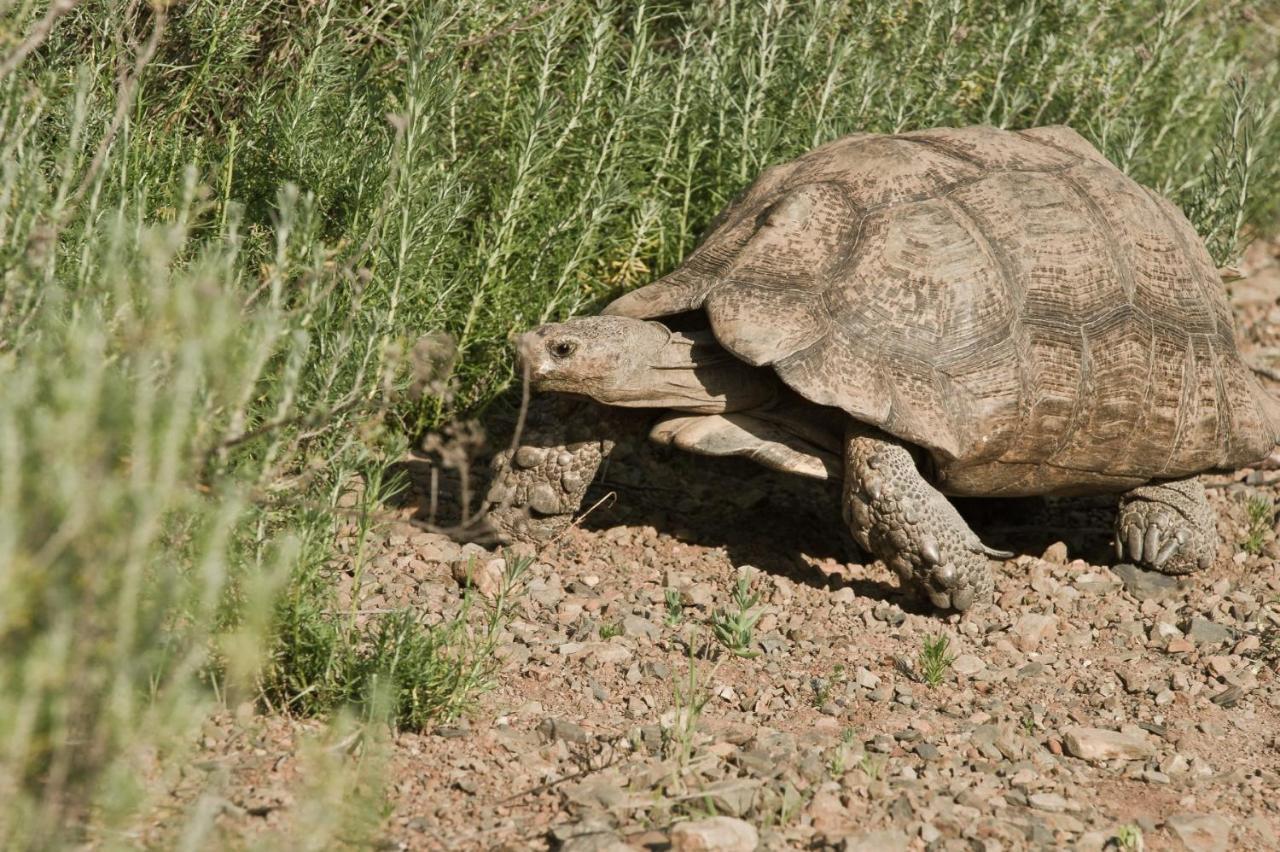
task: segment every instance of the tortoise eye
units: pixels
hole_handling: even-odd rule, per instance
[[[552,356],[558,359],[566,358],[573,354],[577,347],[575,342],[567,340],[557,340],[555,341],[550,341],[547,345],[548,350]]]

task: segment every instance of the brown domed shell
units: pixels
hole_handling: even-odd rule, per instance
[[[771,365],[796,392],[931,450],[959,493],[1044,493],[1091,483],[1113,487],[1247,464],[1269,453],[1280,434],[1280,413],[1238,356],[1224,290],[1200,238],[1174,205],[1125,176],[1072,129],[1057,126],[1017,132],[979,127],[845,137],[764,173],[718,217],[700,247],[675,272],[614,302],[605,312],[647,319],[702,308],[720,344],[751,365]]]

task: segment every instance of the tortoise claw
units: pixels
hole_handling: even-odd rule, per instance
[[[938,565],[941,561],[941,555],[939,545],[936,539],[932,535],[925,534],[920,538],[919,543],[920,555],[927,565]]]
[[[1143,552],[1149,561],[1155,562],[1160,551],[1161,535],[1161,530],[1158,525],[1154,524],[1147,528],[1143,548]]]
[[[868,498],[872,501],[876,501],[880,499],[883,491],[883,484],[880,478],[876,476],[867,476],[863,481],[863,488]]]
[[[1181,546],[1181,543],[1175,538],[1164,544],[1152,561],[1152,566],[1158,568],[1166,562]]]
[[[946,589],[950,589],[954,587],[959,579],[954,565],[950,563],[946,563],[935,568],[931,574],[931,578],[936,586]]]
[[[1129,557],[1135,561],[1141,560],[1143,544],[1141,531],[1135,526],[1128,528],[1127,539]]]
[[[1168,481],[1141,486],[1121,497],[1116,523],[1116,546],[1118,559],[1132,562],[1146,568],[1173,575],[1186,574],[1211,562],[1216,549],[1215,534],[1215,517],[1205,497],[1203,485],[1196,479]]]

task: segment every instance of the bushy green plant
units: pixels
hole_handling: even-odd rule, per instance
[[[143,754],[173,766],[200,720],[215,707],[267,696],[296,710],[323,713],[353,701],[369,709],[371,682],[407,660],[384,713],[401,724],[452,711],[469,674],[432,681],[466,636],[428,632],[406,615],[389,615],[357,631],[330,610],[320,577],[336,527],[332,507],[355,472],[371,480],[424,430],[494,403],[514,380],[506,339],[511,330],[584,310],[679,263],[708,221],[759,169],[844,133],[988,122],[1012,128],[1063,121],[1077,128],[1127,171],[1182,204],[1220,262],[1231,259],[1243,232],[1271,224],[1280,169],[1280,69],[1262,4],[1093,0],[1065,3],[726,0],[697,4],[463,0],[447,4],[305,2],[266,6],[249,0],[25,0],[0,5],[0,676],[0,824],[6,846],[106,843],[150,808]],[[444,331],[459,341],[457,364],[425,385],[408,355],[419,336]]]
[[[403,609],[366,621],[356,620],[354,606],[348,617],[332,618],[333,583],[318,567],[300,569],[277,607],[275,653],[263,675],[264,694],[271,707],[313,715],[344,706],[358,707],[376,722],[379,693],[386,704],[386,718],[406,728],[420,729],[431,723],[454,719],[471,706],[477,696],[492,687],[498,663],[494,655],[499,634],[505,625],[511,599],[519,590],[520,577],[531,562],[527,557],[510,559],[498,598],[484,611],[479,611],[475,597],[469,591],[457,612],[429,630],[422,625],[419,614]]]
[[[388,3],[371,10],[330,1],[265,14],[250,0],[198,1],[175,7],[124,137],[104,173],[101,199],[137,188],[155,209],[191,162],[210,195],[202,229],[240,217],[248,271],[273,262],[279,187],[293,182],[310,202],[304,244],[331,246],[322,263],[349,263],[357,276],[327,293],[326,303],[377,346],[368,367],[384,366],[396,339],[444,327],[459,337],[463,355],[454,407],[430,400],[399,412],[416,425],[489,401],[512,381],[507,333],[540,320],[577,312],[679,263],[711,216],[762,168],[844,133],[984,123],[1015,127],[1066,122],[1097,143],[1120,167],[1184,205],[1221,262],[1231,258],[1241,228],[1269,221],[1278,199],[1264,190],[1280,175],[1280,136],[1274,130],[1280,75],[1264,3],[1234,0],[1218,3],[1094,0],[1076,3],[945,1],[931,3],[719,0],[711,3],[495,3],[479,0],[417,7]],[[104,0],[71,11],[15,77],[39,81],[46,137],[60,146],[74,125],[67,105],[84,56],[91,86],[78,144],[90,147],[109,118],[122,42],[145,41],[150,16]]]

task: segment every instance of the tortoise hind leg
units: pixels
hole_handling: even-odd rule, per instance
[[[1202,483],[1196,477],[1155,483],[1134,488],[1121,497],[1116,523],[1116,548],[1118,559],[1128,558],[1144,567],[1175,575],[1190,573],[1209,566],[1216,555],[1217,543],[1215,514],[1210,506]]]
[[[908,448],[894,437],[857,423],[847,434],[844,505],[845,517],[856,540],[862,547],[887,563],[904,582],[918,586],[936,607],[961,611],[992,596],[993,582],[987,555],[1004,555],[983,546],[952,504],[922,477]]]

